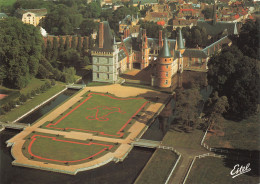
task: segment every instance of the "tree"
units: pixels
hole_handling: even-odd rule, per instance
[[[212,97],[208,99],[208,102],[207,100],[204,110],[205,108],[205,115],[208,119],[209,123],[211,124],[210,129],[214,129],[215,126],[221,122],[223,113],[226,113],[229,107],[228,98],[225,96],[220,97],[218,96],[218,92],[214,92]]]
[[[82,45],[81,41],[82,43],[81,36],[78,36],[77,47],[77,51],[80,52],[81,52],[82,46]]]
[[[59,40],[59,55],[62,55],[64,51],[64,41],[62,37],[60,37]]]
[[[82,54],[84,57],[85,53],[85,52],[88,48],[88,42],[87,37],[84,37],[82,47]]]
[[[194,128],[197,122],[198,116],[199,118],[198,107],[199,103],[201,99],[201,96],[198,88],[195,87],[190,89],[184,90],[178,90],[177,92],[176,111],[175,116],[176,114],[176,119],[178,123],[184,130],[189,131],[193,128]]]
[[[82,21],[82,15],[81,15],[73,8],[67,7],[66,5],[62,4],[58,4],[58,5],[53,7],[51,10],[46,16],[44,20],[43,25],[44,29],[51,34],[58,35],[65,35],[72,34],[75,28],[78,28]]]
[[[47,43],[46,52],[45,56],[49,61],[51,59],[52,55],[52,44],[50,40],[48,38]]]
[[[101,14],[102,9],[101,8],[100,3],[96,2],[92,2],[88,4],[85,9],[84,13],[84,17],[87,18],[99,18],[99,17]]]
[[[259,22],[260,22],[258,18],[255,22],[253,21],[248,19],[245,24],[244,23],[242,27],[238,38],[237,39],[237,45],[243,53],[245,55],[252,58],[259,59],[259,26],[260,28]]]
[[[197,47],[197,46],[201,45],[202,41],[202,37],[200,32],[199,29],[198,29],[195,27],[194,26],[191,30],[192,34],[192,39],[193,37],[192,41],[193,47]]]
[[[214,91],[217,91],[220,96],[227,96],[230,107],[228,111],[230,116],[231,115],[237,119],[245,118],[255,113],[259,102],[259,95],[258,90],[260,89],[259,78],[260,74],[259,69],[259,64],[257,60],[248,57],[243,55],[241,51],[235,46],[231,46],[223,49],[221,53],[212,57],[209,61],[208,68],[209,66],[208,78],[209,84],[213,87]]]
[[[202,10],[202,14],[204,15],[205,19],[209,19],[213,17],[213,8],[206,8]]]
[[[81,35],[86,36],[90,36],[93,32],[93,31],[98,29],[98,23],[93,21],[94,20],[88,19],[87,19],[83,21],[80,26],[80,31]]]
[[[41,64],[40,63],[38,72],[37,77],[44,79],[48,78],[49,76],[49,71]]]
[[[65,66],[76,66],[80,61],[80,56],[78,52],[74,49],[70,49],[70,50],[64,52],[62,56],[61,57],[61,61],[64,67]]]
[[[41,57],[41,50],[43,41],[39,30],[35,27],[31,25],[24,24],[19,20],[15,18],[10,17],[0,21],[0,75],[0,81],[2,80],[4,85],[14,88],[24,88],[28,84],[30,80],[37,72],[38,62]]]
[[[70,48],[70,44],[69,37],[67,35],[66,37],[64,49],[66,51]]]
[[[53,52],[52,59],[55,60],[56,60],[58,56],[58,42],[56,37],[53,38],[53,43],[52,54]]]
[[[74,36],[73,35],[71,43],[71,47],[72,49],[76,49],[76,37]]]

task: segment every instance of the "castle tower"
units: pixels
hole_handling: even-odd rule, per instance
[[[180,28],[179,30],[176,41],[178,42],[176,42],[177,46],[176,50],[179,50],[181,54],[183,54],[185,50],[184,41],[183,43],[183,38],[182,33]]]
[[[182,56],[185,50],[185,46],[183,40],[181,29],[179,29],[179,30],[176,41],[176,45],[175,50],[179,51],[178,62],[178,70],[181,74],[183,71],[183,58]]]
[[[93,81],[102,82],[115,83],[119,78],[120,70],[120,66],[118,63],[118,54],[119,50],[115,41],[115,37],[113,37],[108,21],[104,21],[99,23],[99,35],[98,42],[94,47],[91,52],[92,58],[92,68],[93,66],[92,75]]]
[[[162,49],[160,51],[158,58],[157,69],[157,73],[158,87],[165,88],[170,87],[171,85],[172,72],[172,68],[173,58],[170,52],[170,50],[168,44],[167,38],[165,36]]]

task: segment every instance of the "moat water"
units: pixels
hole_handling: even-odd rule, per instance
[[[129,184],[133,183],[138,176],[153,153],[155,151],[152,149],[138,148],[134,148],[123,162],[116,163],[112,162],[106,165],[96,169],[88,171],[80,172],[74,176],[69,175],[34,169],[26,168],[22,167],[12,166],[13,159],[10,152],[11,148],[7,148],[5,142],[20,132],[21,131],[9,130],[8,129],[0,132],[0,184],[102,184],[123,184]],[[56,107],[78,91],[75,90],[67,90],[54,99],[30,114],[26,117],[19,121],[19,122],[32,124],[38,119]],[[155,140],[162,140],[163,136],[166,131],[165,127],[168,127],[165,125],[162,126],[160,122],[156,121],[147,131],[142,137],[145,138]]]

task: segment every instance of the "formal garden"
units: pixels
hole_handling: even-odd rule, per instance
[[[63,113],[51,122],[47,122],[41,126],[42,128],[53,129],[64,131],[77,131],[95,133],[102,136],[122,137],[127,134],[127,130],[131,127],[132,122],[137,114],[146,107],[147,102],[145,99],[136,97],[132,98],[117,98],[112,95],[108,94],[96,93],[88,92],[82,96],[83,98],[73,105]]]

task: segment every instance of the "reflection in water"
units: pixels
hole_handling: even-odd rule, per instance
[[[75,90],[69,89],[64,92],[57,97],[33,112],[24,118],[18,121],[22,123],[27,123],[31,124],[44,115],[49,112],[60,104],[71,96],[77,92],[77,90]]]

